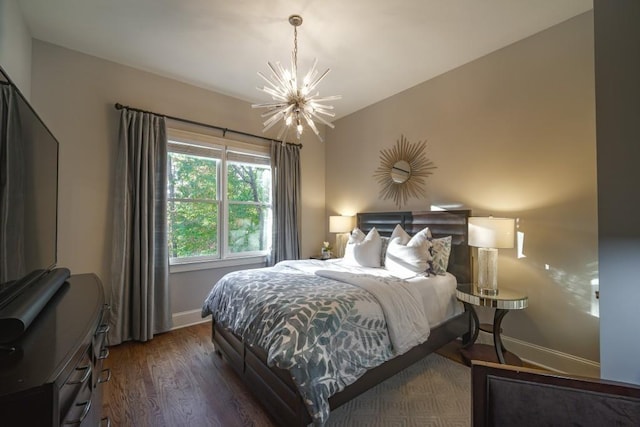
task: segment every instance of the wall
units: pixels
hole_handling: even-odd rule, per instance
[[[438,167],[427,181],[427,196],[423,199],[412,199],[403,209],[426,210],[432,205],[469,208],[476,214],[518,218],[518,231],[524,234],[524,257],[517,257],[517,249],[500,251],[499,282],[501,286],[519,290],[529,295],[529,309],[508,314],[503,324],[506,345],[524,358],[557,369],[598,376],[599,344],[598,304],[594,297],[598,276],[598,268],[594,74],[593,69],[593,14],[589,12],[414,87],[337,121],[335,130],[328,130],[326,198],[327,214],[398,209],[392,201],[379,199],[379,186],[372,176],[379,163],[379,150],[392,147],[402,134],[412,141],[427,140],[427,155]],[[481,315],[485,319],[492,313],[486,309]]]
[[[260,112],[251,109],[249,103],[145,72],[43,42],[34,39],[33,55],[32,104],[60,142],[58,265],[69,267],[74,274],[96,272],[106,285],[110,287],[111,221],[115,153],[117,140],[119,112],[113,108],[117,102],[139,108],[261,135]],[[324,145],[308,133],[301,153],[302,187],[302,255],[307,257],[316,252],[325,235],[324,202]],[[206,293],[225,270],[218,271],[200,271],[171,274],[173,312],[182,315],[185,311],[198,315]]]
[[[600,329],[602,378],[640,384],[640,342],[637,338],[637,316],[640,293],[639,279],[640,275],[640,197],[638,186],[640,179],[640,128],[637,123],[640,112],[640,5],[637,1],[625,1],[613,2],[596,0],[594,4],[595,24],[595,58],[597,109],[597,139],[599,247],[602,316]]]
[[[24,96],[29,100],[31,93],[31,47],[32,39],[16,0],[0,0],[0,65],[18,87]]]

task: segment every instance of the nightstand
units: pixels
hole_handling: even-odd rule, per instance
[[[324,261],[331,259],[334,259],[334,257],[324,258],[323,259],[322,255],[313,255],[309,257],[312,259]]]
[[[503,288],[499,288],[499,294],[494,296],[480,295],[475,284],[460,284],[456,290],[456,296],[464,305],[466,310],[471,313],[470,328],[471,337],[465,342],[459,352],[468,364],[472,360],[481,360],[513,365],[522,366],[522,362],[519,357],[505,349],[501,339],[501,324],[503,319],[510,310],[516,310],[525,309],[528,305],[528,297],[518,292]],[[493,324],[480,324],[474,306],[485,307],[495,308]],[[493,346],[475,343],[480,330],[492,333],[493,337]]]

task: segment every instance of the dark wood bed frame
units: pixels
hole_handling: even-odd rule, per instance
[[[225,358],[278,424],[288,426],[307,425],[311,422],[311,418],[287,370],[266,366],[266,353],[263,349],[245,345],[239,337],[215,323],[215,318],[212,323],[212,338],[217,354]],[[455,275],[459,283],[469,283],[471,278],[470,250],[467,243],[469,210],[455,211],[395,212],[361,213],[357,215],[358,227],[366,233],[374,226],[382,236],[389,236],[396,224],[401,224],[409,234],[413,234],[428,226],[434,237],[452,236],[452,249],[448,270]],[[463,336],[468,340],[471,318],[466,311],[432,329],[428,340],[404,354],[388,361],[368,371],[358,380],[330,398],[329,402],[332,410],[336,408],[423,358],[454,339]]]

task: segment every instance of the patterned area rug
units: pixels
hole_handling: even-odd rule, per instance
[[[432,354],[344,405],[331,412],[327,426],[381,426],[436,426],[440,427],[449,426],[470,427],[470,367],[457,363],[437,354]]]

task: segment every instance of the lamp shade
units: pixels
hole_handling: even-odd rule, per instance
[[[478,217],[470,217],[468,231],[469,231],[468,242],[470,246],[485,248],[514,248],[514,227],[515,223],[514,219],[510,218]]]
[[[352,227],[353,217],[351,216],[329,216],[329,232],[334,233],[345,233],[350,232]]]

